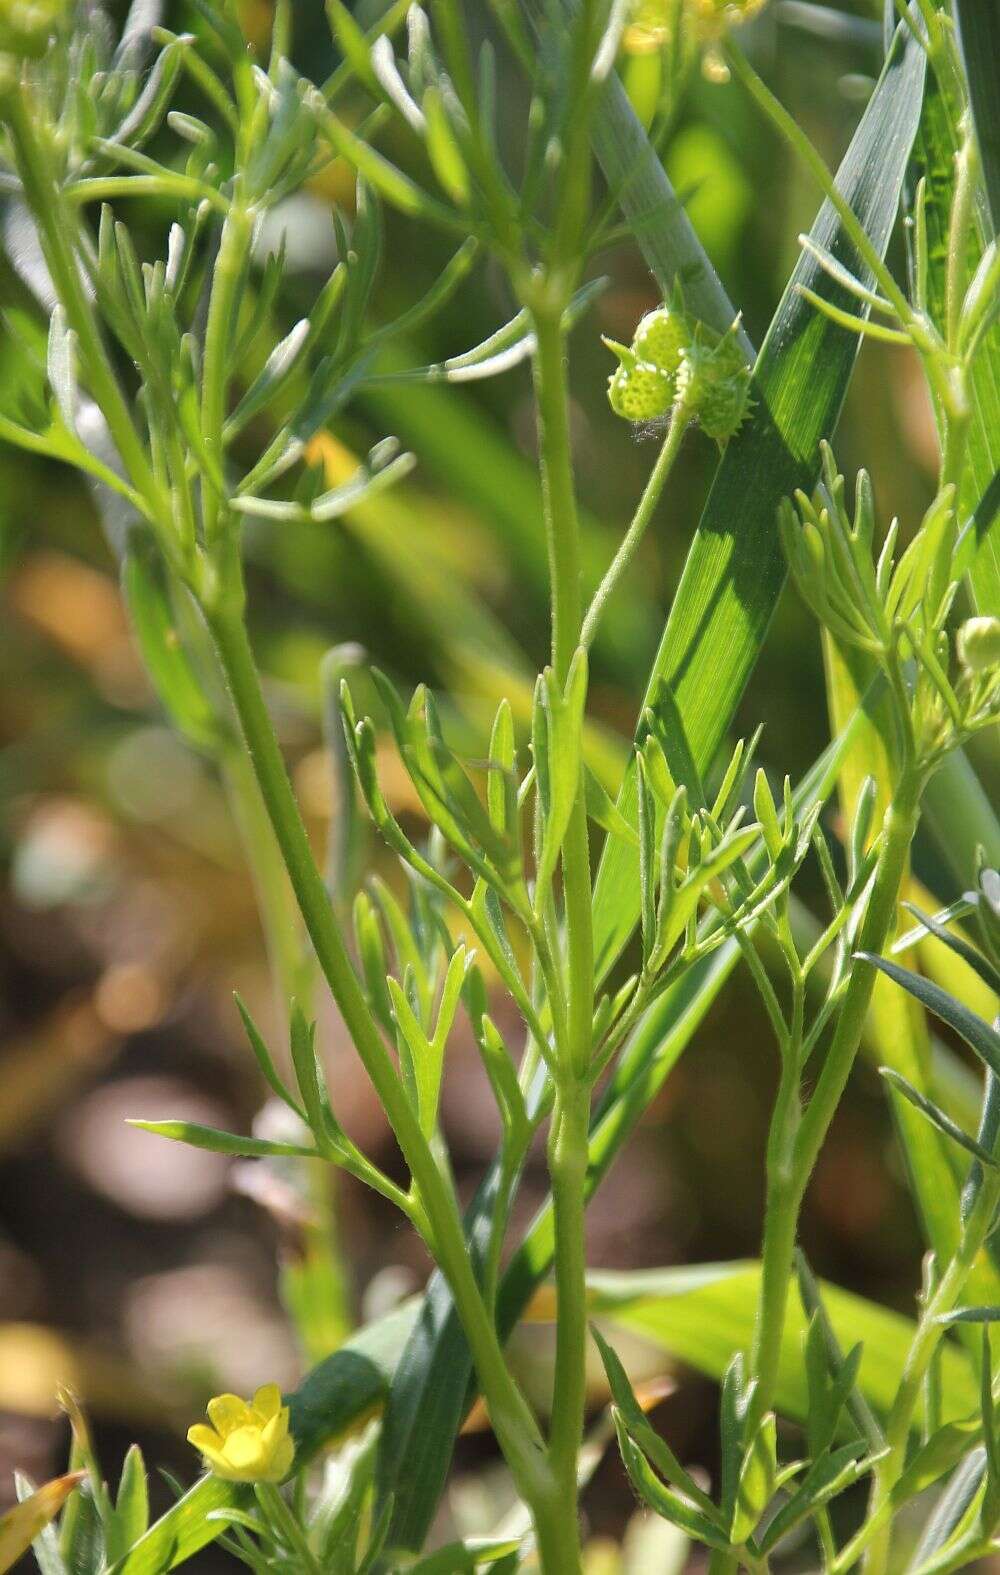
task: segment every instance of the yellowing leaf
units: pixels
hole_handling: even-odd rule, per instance
[[[84,1473],[74,1472],[52,1480],[45,1484],[27,1499],[10,1510],[0,1520],[0,1572],[9,1570],[28,1549],[39,1534],[56,1516],[69,1496],[83,1479]]]

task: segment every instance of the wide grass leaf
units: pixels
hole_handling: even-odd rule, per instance
[[[655,702],[657,689],[665,683],[684,721],[689,746],[701,772],[709,768],[758,656],[787,574],[776,523],[779,502],[799,487],[810,488],[818,470],[820,440],[832,436],[857,354],[858,336],[835,325],[806,302],[799,291],[802,285],[843,308],[858,306],[805,250],[797,263],[754,366],[752,416],[727,446],[688,557],[648,684],[644,706]],[[892,43],[878,84],[838,172],[837,181],[880,253],[885,251],[897,213],[902,185],[919,119],[925,72],[923,52],[901,28]],[[595,948],[600,972],[606,973],[630,937],[638,916],[638,857],[625,842],[606,844],[595,887]],[[833,208],[824,202],[810,233],[813,240],[855,271],[858,265]],[[618,807],[634,822],[637,796],[633,765],[623,785]],[[641,231],[637,239],[651,257]]]
[[[1000,615],[1000,322],[994,322],[977,353],[968,388],[971,415],[966,462],[959,498],[960,518],[975,521],[974,553],[968,567],[974,597],[981,613]],[[954,189],[955,157],[961,142],[960,126],[964,107],[933,70],[930,74],[906,189],[911,200],[921,178],[925,183],[928,268],[927,287],[929,312],[938,327],[944,326],[949,219]],[[995,197],[997,181],[994,138],[1000,113],[1000,23],[995,5],[973,0],[956,7],[968,71],[971,105],[982,152],[985,175],[990,161],[983,201],[975,204],[967,234],[966,273],[970,278],[996,227]]]
[[[968,82],[971,112],[977,140],[987,202],[993,235],[1000,233],[1000,8],[979,0],[953,0],[958,39]]]
[[[672,1357],[715,1379],[721,1378],[734,1354],[749,1347],[757,1304],[760,1275],[759,1263],[749,1260],[640,1272],[593,1272],[588,1277],[591,1313],[643,1336]],[[864,1298],[826,1283],[822,1285],[823,1301],[839,1344],[846,1350],[861,1342],[863,1351],[858,1377],[859,1390],[878,1415],[885,1415],[894,1400],[915,1329],[913,1321]],[[775,1401],[778,1412],[792,1420],[803,1421],[808,1403],[803,1343],[807,1322],[796,1292],[791,1303],[783,1339]],[[942,1394],[945,1420],[961,1417],[976,1408],[977,1384],[960,1348],[943,1347]]]

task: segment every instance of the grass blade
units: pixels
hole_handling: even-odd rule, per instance
[[[760,650],[785,579],[785,565],[776,528],[777,504],[797,487],[810,488],[817,473],[819,441],[833,433],[856,357],[859,339],[813,310],[802,298],[797,287],[805,284],[827,299],[846,306],[855,304],[807,252],[794,270],[755,365],[753,415],[726,448],[690,552],[650,678],[646,703],[665,680],[686,722],[688,740],[701,772],[709,768]],[[836,178],[879,252],[886,250],[919,118],[925,71],[923,52],[903,29],[898,30],[881,75]],[[630,936],[637,918],[638,869],[636,852],[618,841],[606,845],[595,888],[595,947],[600,970],[606,972]],[[810,233],[813,240],[853,268],[854,260],[833,210],[825,202]],[[634,824],[636,808],[634,767],[629,768],[618,805]]]
[[[958,38],[969,85],[970,105],[977,140],[993,234],[1000,233],[1000,10],[979,0],[953,0]]]
[[[965,471],[959,501],[961,518],[975,520],[976,549],[969,571],[975,601],[983,613],[1000,614],[1000,344],[1000,323],[994,323],[981,345],[970,378],[969,398],[972,414]],[[936,324],[943,325],[945,313],[945,276],[948,252],[948,231],[962,108],[931,71],[908,180],[910,196],[922,178],[925,184],[928,243],[927,307]],[[989,150],[981,140],[991,125],[995,136],[1000,90],[998,86],[997,51],[1000,45],[996,7],[971,1],[955,6],[961,25],[977,132],[980,137],[985,172]],[[977,204],[969,231],[968,278],[973,271],[996,223],[996,216]],[[992,52],[979,58],[978,49],[988,46],[992,34]]]
[[[651,1341],[675,1358],[716,1379],[720,1379],[735,1351],[745,1350],[751,1338],[759,1278],[759,1264],[753,1260],[649,1271],[592,1273],[589,1277],[592,1316],[613,1321]],[[839,1344],[846,1349],[861,1341],[864,1350],[858,1377],[858,1389],[877,1414],[885,1415],[894,1400],[915,1329],[913,1322],[898,1313],[824,1282],[823,1301]],[[778,1411],[791,1419],[803,1420],[808,1402],[802,1343],[806,1322],[797,1293],[793,1296],[784,1336],[776,1399]],[[977,1404],[975,1378],[961,1350],[950,1346],[945,1349],[942,1387],[947,1420],[968,1414]]]

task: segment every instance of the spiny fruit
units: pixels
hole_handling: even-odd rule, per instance
[[[609,379],[608,396],[612,410],[618,415],[631,422],[643,422],[653,420],[667,413],[673,403],[674,381],[656,366],[636,361],[631,367],[622,362]]]
[[[691,340],[691,327],[682,313],[668,306],[664,305],[644,315],[636,328],[632,348],[637,358],[658,368],[672,377],[676,376],[681,360]]]
[[[677,378],[677,395],[687,405],[707,436],[723,444],[740,428],[749,408],[750,373],[737,340],[734,326],[718,340],[700,325],[695,332],[692,343],[682,359]]]

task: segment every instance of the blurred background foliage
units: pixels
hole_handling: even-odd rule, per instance
[[[9,1494],[13,1463],[43,1479],[62,1463],[65,1425],[52,1417],[55,1383],[69,1380],[91,1409],[109,1469],[135,1436],[152,1459],[191,1476],[183,1428],[211,1393],[274,1379],[288,1385],[353,1326],[420,1286],[427,1269],[419,1243],[374,1196],[342,1177],[335,1198],[260,1168],[154,1141],[124,1125],[126,1115],[179,1116],[234,1130],[250,1129],[264,1100],[231,997],[234,986],[277,1038],[280,1018],[238,830],[215,771],[172,733],[147,684],[124,614],[114,562],[83,482],[58,466],[0,450],[0,858],[0,1494]],[[336,479],[384,433],[395,433],[419,458],[414,475],[329,526],[249,525],[252,615],[256,647],[304,808],[319,843],[336,815],[336,783],[323,742],[320,662],[328,648],[354,641],[404,687],[425,679],[446,693],[471,755],[483,753],[485,721],[503,692],[523,715],[548,642],[544,564],[526,367],[468,386],[371,388],[317,440],[313,456]],[[755,1254],[761,1218],[761,1146],[774,1067],[755,996],[738,976],[719,1001],[589,1212],[589,1259],[598,1268],[650,1267]],[[664,161],[754,341],[759,343],[817,205],[814,193],[735,86],[697,77],[678,110]],[[911,1306],[921,1247],[876,1076],[863,1066],[836,1121],[805,1210],[804,1242],[818,1271],[892,1306]],[[612,786],[716,456],[712,444],[691,434],[658,519],[610,613],[592,665],[592,763]],[[629,516],[655,452],[608,412],[603,333],[625,341],[655,290],[632,246],[598,259],[610,284],[574,332],[571,384],[589,574],[595,582]],[[833,164],[841,156],[877,68],[881,25],[860,0],[848,28],[820,8],[775,1],[752,27],[748,42],[765,76]],[[865,346],[837,439],[841,468],[871,467],[881,514],[916,524],[930,496],[935,434],[917,364],[907,350]],[[740,731],[765,723],[762,759],[797,778],[828,738],[821,656],[812,620],[788,592],[739,713]],[[276,336],[301,316],[336,259],[331,206],[354,204],[348,171],[339,165],[272,219],[285,230],[293,285],[275,307]],[[445,1081],[444,1120],[462,1185],[471,1192],[496,1142],[493,1105],[470,1044],[457,1050]],[[410,365],[438,361],[482,339],[511,312],[498,278],[480,268],[405,353]],[[395,314],[433,283],[447,257],[446,243],[398,215],[388,215],[374,317]],[[322,1044],[343,1122],[385,1168],[395,1164],[380,1111],[330,1010],[319,1002]],[[688,1375],[669,1389],[659,1416],[681,1458],[712,1466],[714,1408],[708,1383]],[[338,63],[320,0],[297,0],[295,65],[319,81]],[[587,1500],[595,1536],[621,1533],[632,1499],[615,1456]],[[466,1438],[458,1456],[461,1492],[494,1457],[487,1434]],[[534,1324],[518,1341],[544,1392],[545,1326]],[[21,350],[0,341],[3,406],[16,401]],[[930,846],[919,845],[920,876],[943,899],[953,894]],[[387,749],[384,764],[399,813],[420,813]],[[526,1177],[514,1226],[530,1217],[544,1187],[541,1167]],[[128,217],[152,244],[160,238],[163,214],[134,204]],[[521,84],[506,79],[499,97],[514,127],[522,119]],[[169,25],[198,31],[198,14],[182,1],[165,8]],[[267,37],[266,0],[245,0],[245,26]],[[373,842],[358,850],[363,868],[398,878]],[[644,68],[640,41],[628,67],[638,93]],[[985,781],[1000,782],[1000,762],[979,754]],[[379,14],[378,0],[356,0],[362,23]],[[196,1567],[221,1568],[225,1556],[206,1552]]]

